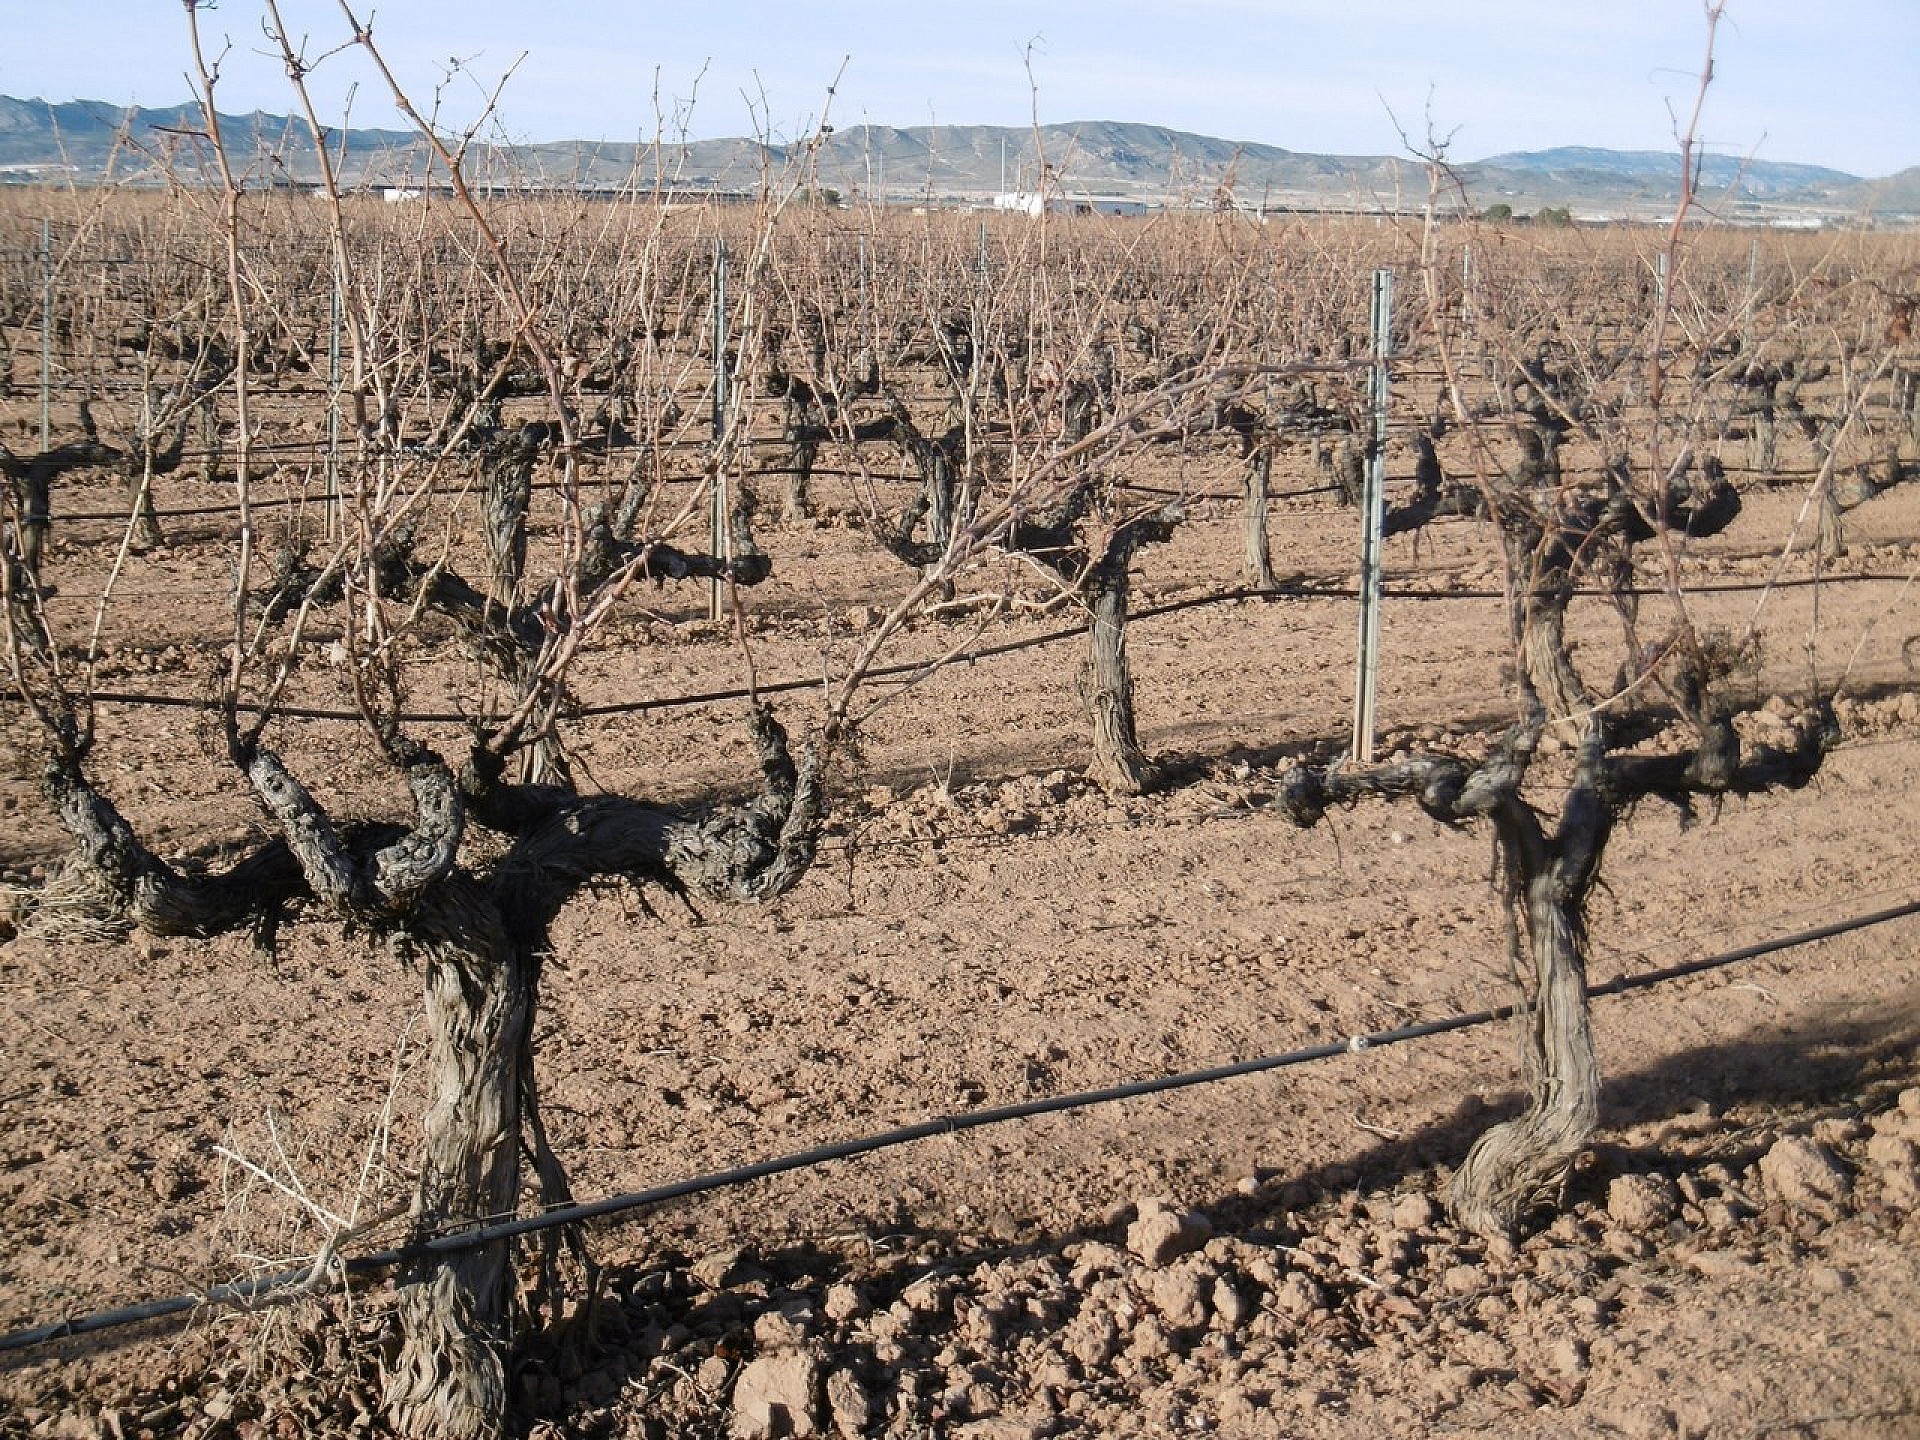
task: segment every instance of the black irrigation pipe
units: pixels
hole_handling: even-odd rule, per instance
[[[147,392],[150,387],[138,380],[129,378],[108,377],[87,379],[72,379],[52,382],[46,388],[48,394],[63,394],[79,393],[91,396],[105,393],[140,394]],[[265,400],[296,399],[310,399],[331,395],[330,388],[322,385],[280,386],[269,384],[253,391]],[[16,395],[37,395],[41,389],[37,381],[14,384]],[[255,373],[254,379],[271,379]],[[216,395],[223,392],[216,390],[206,393]]]
[[[738,473],[759,478],[805,473],[811,476],[851,479],[891,479],[873,468],[857,469],[820,466],[800,467],[788,465],[747,468]],[[1196,492],[1123,482],[1117,487],[1132,493],[1159,495],[1201,501],[1244,501],[1244,492]],[[689,440],[605,447],[592,453],[608,455],[666,450],[712,448],[709,441]],[[155,520],[241,513],[238,503],[153,510]],[[125,523],[130,517],[126,511],[63,513],[53,517],[61,523]],[[1335,482],[1316,486],[1268,492],[1268,502],[1338,493],[1344,488]],[[253,454],[316,452],[320,441],[254,446]],[[306,503],[325,503],[325,496],[253,500],[253,508],[278,508]],[[429,488],[425,493],[439,496],[477,493],[476,485],[471,481]],[[788,446],[791,442],[778,436],[750,438],[741,443],[751,446]],[[1791,480],[1813,476],[1817,471],[1747,471]],[[182,466],[189,460],[224,459],[231,452],[191,452],[181,457]],[[705,475],[660,476],[663,485],[698,483]],[[536,491],[559,490],[563,482],[541,481],[532,486]],[[1405,475],[1388,477],[1388,485],[1405,485],[1416,477]],[[1763,484],[1760,489],[1779,488]],[[900,483],[912,483],[909,476]]]
[[[577,1203],[509,1221],[439,1234],[410,1244],[345,1258],[335,1266],[339,1277],[377,1273],[563,1227],[576,1225],[942,1136],[1206,1085],[1389,1047],[1512,1019],[1520,1007],[1508,1004],[1248,1060],[1009,1105],[954,1114],[590,1202]],[[247,1305],[278,1292],[333,1277],[308,1266],[182,1295],[41,1325],[0,1335],[0,1354],[25,1350],[57,1341],[187,1313],[206,1305]],[[1625,994],[1920,914],[1920,901],[1912,901],[1770,940],[1588,987],[1589,999]]]
[[[772,681],[750,688],[736,688],[571,707],[570,717],[586,719],[699,706],[819,688],[821,679]],[[1173,601],[1132,612],[1130,621],[1148,620],[1211,605],[1251,600],[1265,603],[1293,599],[1358,599],[1359,592],[1353,587],[1282,586],[1270,588],[1241,587]],[[918,675],[938,666],[968,664],[1057,643],[1086,634],[1083,624],[985,646],[937,660],[899,662],[870,669],[868,677],[879,680]],[[1792,577],[1775,581],[1729,582],[1688,587],[1687,594],[1746,593],[1850,582],[1905,583],[1913,576],[1881,572],[1847,576]],[[90,698],[97,703],[210,711],[221,707],[221,701],[201,697],[99,690]],[[1388,589],[1385,599],[1417,602],[1506,600],[1505,591],[1491,589],[1440,591]],[[275,707],[275,716],[294,720],[355,722],[365,718],[355,711],[287,705]],[[467,724],[475,717],[464,712],[408,712],[395,717],[399,724]],[[1618,594],[1643,598],[1664,596],[1669,592],[1660,587],[1635,587],[1627,590],[1575,589],[1573,595],[1606,598]],[[262,714],[262,706],[242,701],[235,709],[246,714]],[[5,695],[0,703],[18,703],[17,697]]]
[[[1241,492],[1193,492],[1121,482],[1119,488],[1132,492],[1210,501],[1237,501],[1245,498]],[[815,466],[804,469],[810,476],[917,483],[917,478],[887,476],[878,470]],[[156,509],[152,513],[158,522],[174,518],[240,514],[242,507],[234,501],[217,505]],[[50,518],[59,523],[125,523],[131,518],[128,511],[57,513]],[[277,508],[308,503],[325,504],[325,495],[253,500],[252,508]],[[1333,493],[1343,488],[1335,483],[1268,494],[1270,501]],[[470,480],[456,484],[429,486],[424,493],[437,496],[479,494],[478,483]],[[252,454],[315,452],[319,443],[291,442],[281,445],[254,448]],[[801,466],[751,467],[738,472],[748,477],[768,477],[803,473]],[[660,476],[660,483],[667,485],[700,483],[705,474]],[[635,444],[593,452],[607,454],[652,451],[655,447]],[[181,466],[190,460],[227,459],[232,452],[183,455]],[[789,443],[780,437],[765,437],[746,443],[781,447]],[[708,448],[709,442],[669,442],[664,448]],[[559,490],[562,481],[541,481],[531,487],[538,491]],[[1390,477],[1389,484],[1405,484],[1413,476]],[[576,490],[593,488],[599,481],[575,486]]]
[[[1198,501],[1242,501],[1246,498],[1243,491],[1225,492],[1200,492],[1126,482],[1122,481],[1116,488],[1132,493],[1155,495]],[[1339,492],[1343,487],[1335,482],[1317,486],[1290,490],[1269,492],[1266,497],[1269,502],[1279,500]],[[1416,477],[1389,477],[1388,484],[1410,481]]]
[[[212,515],[238,515],[243,509],[236,501],[216,505],[155,509],[152,514],[159,522],[181,517],[202,517]],[[104,522],[125,523],[132,517],[129,511],[56,513],[50,518],[57,523]],[[252,499],[250,505],[252,509],[275,508],[308,504],[319,506],[329,503],[325,494],[304,494],[297,496]],[[437,496],[479,494],[478,482],[466,481],[458,484],[427,487],[423,493]],[[313,450],[314,446],[296,443],[272,448],[280,451]],[[560,482],[541,482],[532,487],[537,490],[560,489]],[[665,477],[665,483],[682,483],[703,477]],[[778,470],[753,470],[745,473],[752,475],[784,473]],[[215,459],[225,458],[214,454]]]
[[[238,515],[244,508],[235,502],[226,504],[176,508],[152,512],[156,521],[215,515]],[[325,507],[328,498],[322,494],[278,497],[263,497],[250,500],[247,508],[255,510],[306,506]],[[56,514],[50,518],[54,523],[63,524],[85,522],[112,522],[125,524],[140,517],[131,512],[98,512],[94,513]]]
[[[712,450],[712,441],[698,438],[677,439],[596,446],[584,453],[596,456]],[[1208,501],[1243,501],[1244,492],[1197,492],[1121,482],[1121,488],[1133,492]],[[306,454],[318,460],[323,441],[315,440],[272,443],[250,447],[253,455]],[[241,513],[238,503],[153,510],[156,520]],[[855,479],[887,479],[873,468],[849,469],[842,467],[810,466],[803,472],[813,476]],[[62,523],[124,523],[129,517],[125,511],[64,513],[54,517]],[[1813,470],[1769,470],[1735,465],[1728,470],[1790,483],[1820,473]],[[1270,492],[1266,499],[1274,501],[1336,493],[1344,487],[1333,484]],[[783,435],[747,436],[733,443],[746,448],[791,447],[792,441]],[[183,452],[175,468],[194,462],[228,460],[232,450]],[[803,473],[801,466],[752,467],[739,472],[752,478]],[[467,494],[476,489],[470,481],[454,485],[430,487],[426,493],[437,495]],[[276,508],[305,503],[302,498],[254,500],[254,508]],[[661,476],[664,484],[698,483],[705,475]],[[562,487],[558,480],[535,483],[534,490],[556,490]],[[1414,476],[1390,477],[1390,484],[1410,483]],[[437,461],[452,457],[418,456]],[[1778,488],[1762,483],[1761,489]],[[845,443],[835,438],[826,443]]]

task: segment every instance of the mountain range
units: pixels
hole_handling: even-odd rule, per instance
[[[1424,163],[1405,156],[1325,155],[1199,135],[1141,123],[1090,121],[1037,127],[860,125],[788,145],[753,139],[524,143],[492,135],[469,149],[473,175],[486,183],[604,189],[631,184],[739,192],[808,164],[807,184],[850,198],[876,196],[895,202],[978,202],[1003,191],[1033,191],[1044,162],[1048,193],[1173,205],[1208,204],[1229,195],[1236,203],[1300,209],[1411,209],[1425,201]],[[0,96],[0,179],[157,179],[163,170],[194,175],[208,154],[198,105],[143,110],[87,100],[58,103]],[[1549,205],[1582,215],[1648,218],[1670,210],[1680,191],[1678,154],[1568,147],[1497,155],[1456,166],[1475,205],[1505,204],[1521,215]],[[1703,159],[1701,197],[1731,219],[1789,222],[1920,219],[1920,165],[1877,180],[1818,166],[1714,154]],[[305,123],[280,114],[222,115],[227,148],[258,180],[308,184],[319,172]],[[426,147],[412,130],[353,128],[327,137],[348,184],[407,187],[430,177]]]

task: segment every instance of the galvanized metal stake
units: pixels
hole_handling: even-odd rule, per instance
[[[726,559],[728,544],[725,438],[727,433],[728,385],[726,281],[727,277],[727,253],[725,239],[716,239],[712,283],[714,370],[712,433],[714,449],[714,469],[710,499],[710,551],[717,561]],[[718,621],[725,614],[725,586],[718,574],[710,581],[709,620]]]
[[[343,312],[342,278],[337,254],[334,260],[330,301],[330,331],[328,355],[328,443],[326,465],[326,529],[329,540],[339,540],[342,530],[339,460],[340,430],[341,348]]]
[[[1461,263],[1462,292],[1461,297],[1461,318],[1464,333],[1471,336],[1473,332],[1475,310],[1474,283],[1474,252],[1470,242],[1462,246]]]
[[[1385,462],[1388,424],[1389,362],[1391,354],[1392,270],[1381,269],[1374,272],[1370,321],[1372,361],[1368,389],[1373,420],[1362,495],[1362,538],[1358,589],[1360,602],[1356,684],[1351,754],[1356,763],[1369,764],[1373,757],[1382,575],[1381,570],[1385,505]]]
[[[858,236],[859,328],[861,355],[872,355],[876,350],[870,312],[870,263],[868,237],[863,233]]]
[[[52,360],[52,335],[54,320],[55,280],[49,220],[43,216],[41,238],[43,282],[41,328],[40,427],[40,449],[43,454],[51,449],[50,408]]]
[[[1746,294],[1744,299],[1742,329],[1743,349],[1750,350],[1752,345],[1754,311],[1756,302],[1759,253],[1758,238],[1750,239]]]

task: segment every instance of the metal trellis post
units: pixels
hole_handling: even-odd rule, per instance
[[[728,387],[726,282],[727,278],[727,252],[724,238],[715,243],[712,284],[714,369],[712,427],[714,463],[710,501],[710,553],[719,561],[727,554],[727,495],[725,442],[727,433]],[[725,584],[717,573],[710,582],[709,620],[720,620],[725,610]]]
[[[51,448],[50,407],[52,356],[52,335],[54,323],[55,275],[51,242],[50,221],[43,216],[41,236],[42,280],[40,407],[40,450],[44,454]]]
[[[1356,763],[1369,764],[1373,757],[1382,575],[1381,566],[1385,504],[1385,473],[1391,344],[1392,270],[1381,269],[1374,272],[1371,309],[1371,365],[1368,388],[1372,420],[1362,498],[1362,536],[1359,580],[1359,631],[1351,754]]]
[[[342,529],[339,465],[341,365],[341,345],[343,317],[342,275],[337,254],[334,259],[330,302],[330,328],[328,358],[328,391],[326,483],[326,527],[329,540],[339,540]]]
[[[1757,238],[1750,239],[1746,290],[1743,303],[1742,326],[1742,338],[1743,350],[1750,351],[1752,346],[1754,317],[1757,292],[1757,280],[1759,264],[1759,243]]]

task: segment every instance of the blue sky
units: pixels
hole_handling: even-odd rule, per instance
[[[393,0],[360,11],[418,103],[427,104],[457,59],[462,65],[441,94],[445,115],[464,122],[510,66],[501,112],[511,139],[651,139],[663,111],[670,136],[690,99],[687,133],[696,138],[756,132],[789,139],[812,124],[845,60],[831,115],[835,124],[1027,124],[1034,102],[1024,61],[1029,51],[1042,121],[1131,120],[1311,152],[1398,153],[1394,116],[1414,135],[1452,132],[1455,159],[1569,144],[1664,150],[1674,145],[1674,114],[1688,108],[1705,41],[1702,0],[1034,0],[936,5],[862,0],[549,1]],[[1703,134],[1713,149],[1880,175],[1920,163],[1920,0],[1729,0]],[[182,5],[169,0],[0,0],[0,94],[162,105],[185,100],[189,53]],[[226,0],[201,14],[204,33],[232,40],[223,69],[222,110],[292,109],[285,80],[262,35],[260,0]],[[339,120],[354,81],[353,124],[394,126],[398,117],[359,55],[328,59],[315,74],[325,119]],[[345,36],[338,0],[282,0],[282,15],[316,55]]]

